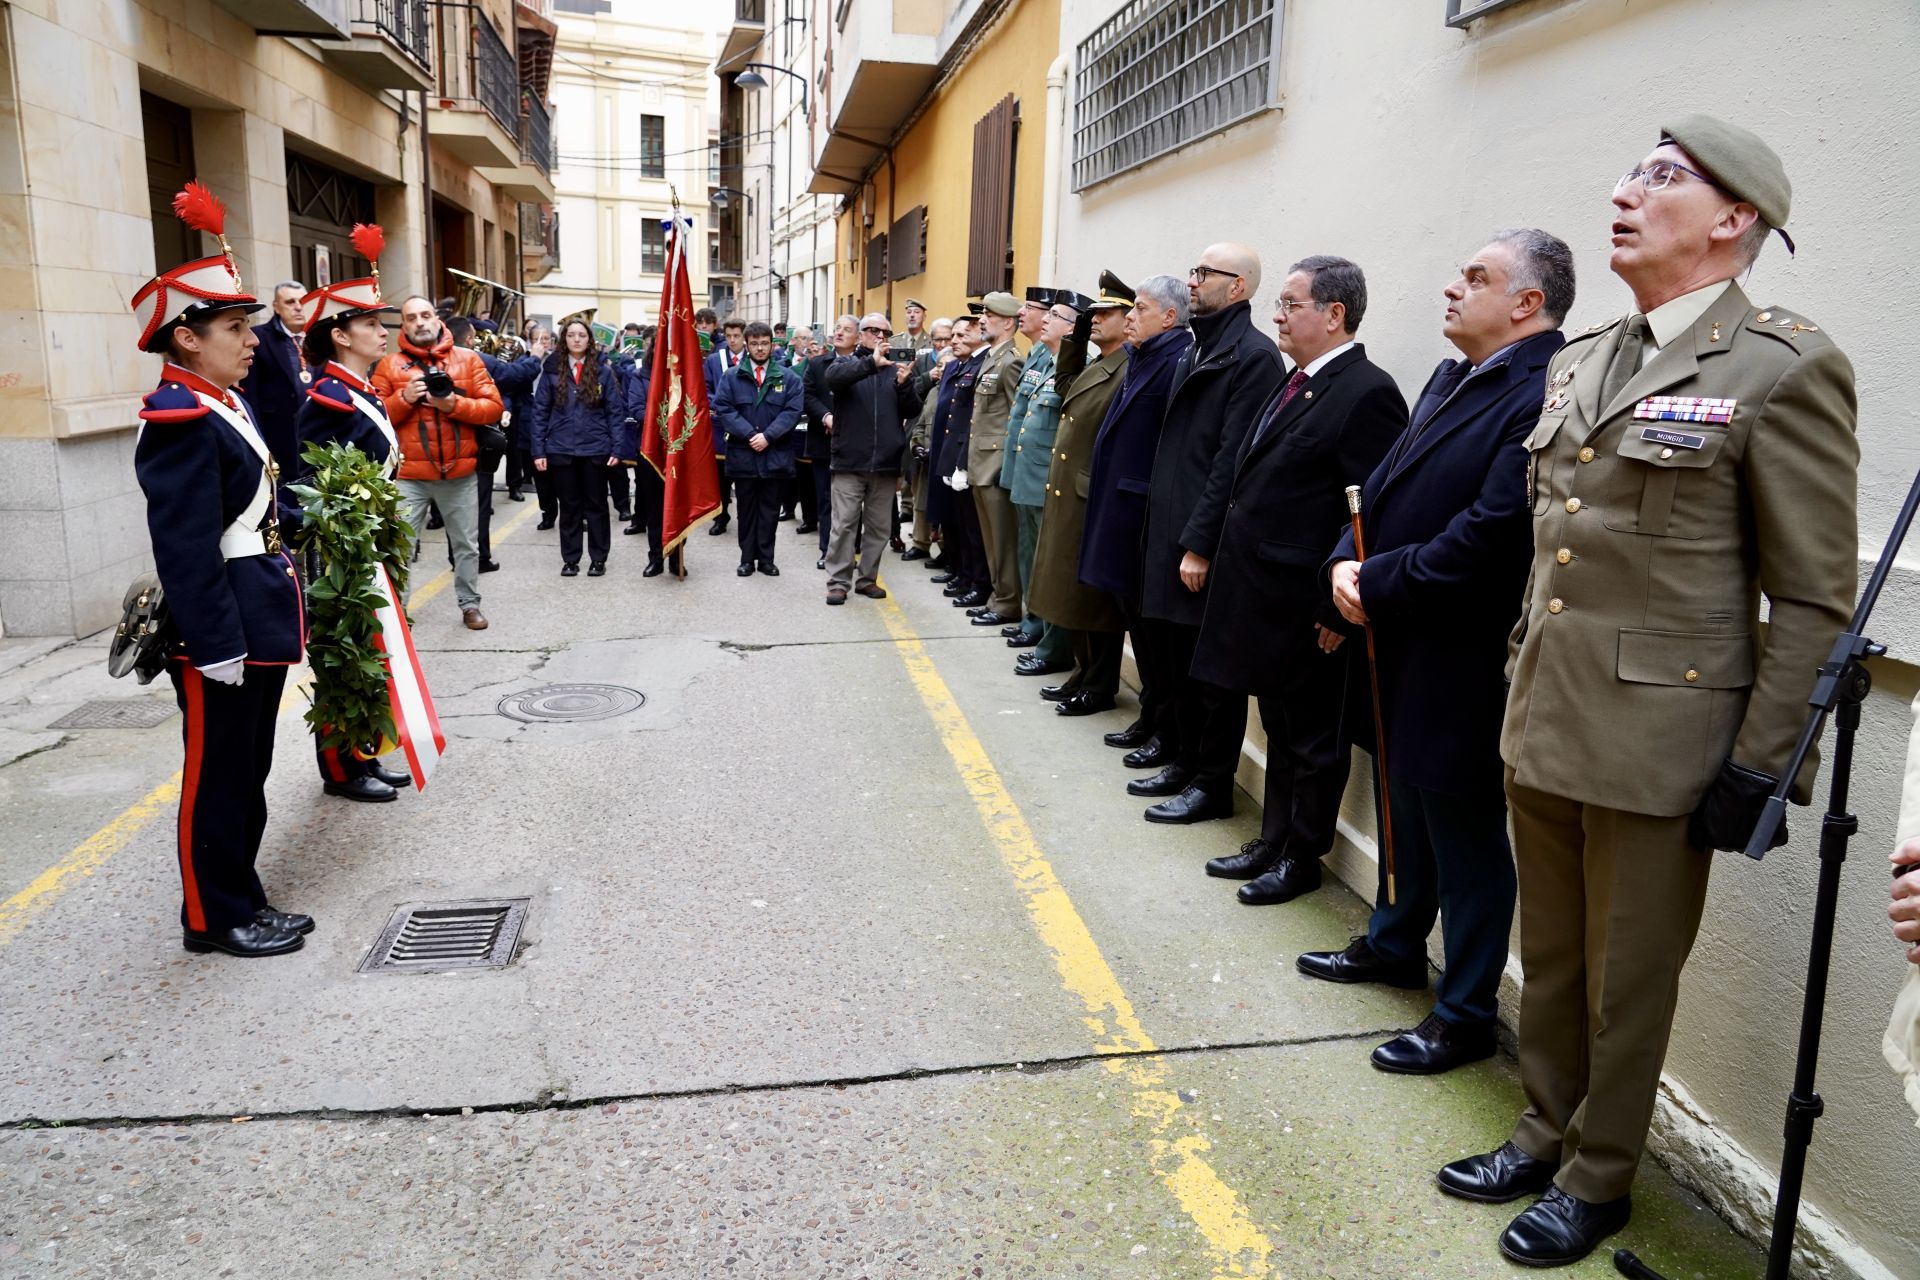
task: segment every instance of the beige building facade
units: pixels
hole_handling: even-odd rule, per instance
[[[1914,412],[1899,389],[1920,367],[1903,262],[1916,240],[1920,107],[1911,72],[1920,62],[1920,11],[1905,0],[1865,0],[1812,14],[1790,0],[1207,0],[1173,7],[1136,0],[1061,0],[1061,50],[1071,61],[1061,174],[1060,282],[1086,289],[1106,267],[1126,278],[1185,270],[1211,240],[1243,239],[1261,251],[1266,269],[1255,318],[1267,324],[1286,265],[1313,253],[1343,254],[1366,269],[1371,302],[1359,337],[1411,400],[1449,347],[1441,337],[1442,289],[1495,228],[1533,224],[1563,237],[1576,251],[1580,295],[1567,327],[1575,331],[1632,309],[1630,293],[1606,269],[1614,181],[1655,144],[1662,120],[1703,109],[1748,125],[1776,146],[1793,181],[1797,258],[1771,243],[1744,284],[1752,296],[1812,316],[1854,360],[1860,396],[1862,581],[1914,472]],[[1872,632],[1893,647],[1867,709],[1852,799],[1863,824],[1843,886],[1820,1079],[1827,1105],[1812,1147],[1803,1245],[1828,1275],[1920,1276],[1920,1244],[1909,1199],[1920,1136],[1880,1053],[1881,1032],[1907,966],[1887,933],[1885,852],[1891,845],[1920,636],[1919,544],[1909,550]],[[1759,863],[1723,854],[1684,989],[1655,1136],[1658,1156],[1750,1234],[1766,1233],[1795,1047],[1817,861],[1818,812],[1794,810],[1791,844]],[[1373,894],[1372,801],[1359,767],[1336,861],[1359,892]],[[1242,777],[1258,796],[1262,740],[1255,729]],[[1191,69],[1183,80],[1155,73],[1162,60]],[[1502,1015],[1518,1012],[1511,983]]]
[[[554,319],[591,306],[599,321],[616,328],[626,323],[656,324],[666,262],[663,227],[676,193],[684,214],[694,219],[688,270],[696,297],[710,296],[710,265],[727,266],[712,242],[718,224],[708,194],[717,183],[717,90],[711,75],[715,35],[733,0],[693,0],[685,4],[609,3],[605,0],[560,0],[556,10],[557,37],[554,84],[559,161],[556,170],[557,264],[529,297],[529,313]]]
[[[544,69],[538,54],[547,1],[438,7],[419,0],[24,0],[0,5],[0,273],[8,300],[0,331],[0,631],[12,635],[85,635],[112,623],[128,580],[151,565],[144,504],[131,467],[138,407],[158,376],[159,360],[134,349],[139,328],[127,301],[153,273],[211,249],[171,216],[169,198],[190,177],[206,183],[229,207],[227,235],[244,282],[264,298],[280,280],[312,285],[365,272],[348,239],[352,222],[379,221],[388,235],[381,269],[386,292],[448,292],[450,266],[514,283],[523,279],[521,203],[552,198],[535,138],[545,106]]]

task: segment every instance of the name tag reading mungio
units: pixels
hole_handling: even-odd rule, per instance
[[[1642,429],[1641,437],[1644,441],[1653,442],[1667,446],[1695,450],[1703,448],[1706,442],[1706,437],[1698,435],[1650,427]]]
[[[1726,424],[1731,422],[1737,402],[1731,398],[1714,398],[1654,396],[1637,403],[1632,414],[1633,419]]]

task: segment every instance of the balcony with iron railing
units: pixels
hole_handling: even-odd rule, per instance
[[[320,47],[346,76],[371,89],[426,90],[434,87],[432,29],[428,0],[349,0],[350,39],[320,42]]]
[[[550,178],[556,163],[556,155],[550,108],[531,92],[522,90],[523,111],[520,132],[522,161],[534,166],[542,174]]]
[[[521,99],[518,66],[513,54],[478,4],[436,0],[432,3],[437,105],[429,120],[432,145],[477,168],[511,168],[521,164]]]

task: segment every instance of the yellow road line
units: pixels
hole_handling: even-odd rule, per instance
[[[94,833],[61,860],[38,875],[33,881],[0,904],[0,946],[12,941],[34,916],[52,905],[78,878],[90,876],[122,849],[151,821],[165,813],[178,801],[183,777],[178,770]],[[444,591],[453,580],[453,571],[448,567],[415,591],[410,604],[417,606]],[[278,710],[282,716],[302,698],[311,678],[287,685]],[[494,533],[495,539],[503,539],[538,511],[531,505],[502,523]]]
[[[1199,1131],[1169,1137],[1185,1105],[1166,1077],[1165,1060],[1140,1022],[1127,995],[1051,867],[1020,810],[900,606],[890,596],[878,602],[882,616],[911,679],[1024,902],[1033,927],[1052,956],[1064,988],[1082,1002],[1095,1052],[1112,1056],[1105,1066],[1131,1085],[1131,1115],[1150,1123],[1152,1168],[1202,1234],[1219,1276],[1277,1276],[1269,1258],[1275,1246],[1252,1220],[1244,1204],[1204,1158],[1211,1142]]]

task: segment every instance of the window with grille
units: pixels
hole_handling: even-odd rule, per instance
[[[1130,0],[1118,13],[1078,45],[1076,60],[1071,186],[1075,192],[1137,167],[1278,105],[1279,0]]]
[[[642,274],[664,274],[666,269],[666,231],[661,219],[642,216],[642,239],[641,270]]]
[[[648,178],[663,178],[665,174],[665,119],[662,115],[644,114],[640,117],[640,152],[641,176]]]

